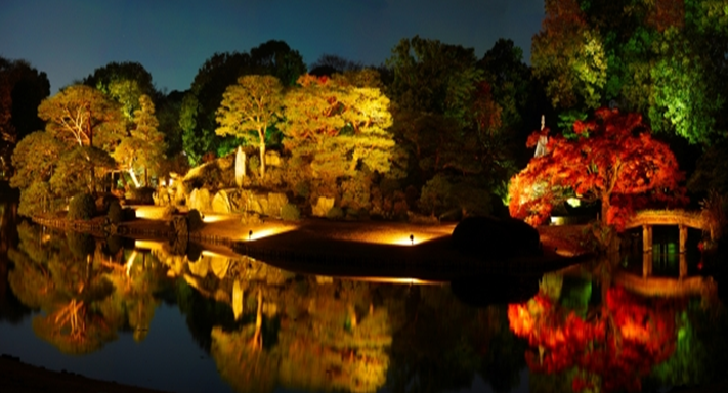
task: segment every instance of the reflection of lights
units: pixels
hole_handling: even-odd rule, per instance
[[[151,241],[140,240],[136,240],[133,246],[137,249],[152,250],[161,250],[163,246],[161,242]]]
[[[447,281],[428,280],[415,278],[403,277],[384,277],[370,276],[356,277],[342,276],[337,278],[349,280],[383,283],[403,284],[410,285],[442,285],[447,283]]]
[[[202,252],[202,256],[209,257],[213,257],[227,259],[230,257],[213,251],[203,250]]]
[[[141,206],[135,208],[136,216],[138,218],[143,218],[152,219],[159,215],[158,212],[156,215],[155,213],[158,208],[152,207],[141,207]]]
[[[135,249],[130,256],[127,262],[126,267],[126,272],[127,276],[130,276],[130,270],[133,264],[133,263],[137,256],[137,252]]]

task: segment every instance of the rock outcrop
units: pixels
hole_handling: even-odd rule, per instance
[[[542,255],[542,250],[539,232],[535,229],[522,221],[510,218],[504,219],[489,217],[467,217],[456,226],[452,236],[456,249],[463,254],[483,259],[500,259],[524,256],[535,256]]]

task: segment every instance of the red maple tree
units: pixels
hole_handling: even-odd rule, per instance
[[[549,217],[553,207],[569,198],[575,198],[588,202],[601,202],[601,222],[621,229],[634,210],[649,207],[672,207],[686,202],[684,187],[679,184],[685,176],[679,169],[677,160],[667,143],[652,139],[651,131],[643,124],[641,116],[636,114],[621,114],[607,108],[600,108],[595,113],[595,118],[585,122],[576,121],[573,126],[575,136],[568,138],[561,135],[551,136],[547,145],[548,154],[532,159],[526,168],[512,178],[509,190],[511,197],[509,208],[511,216],[522,219],[536,227]],[[527,147],[535,146],[539,139],[548,129],[534,132],[527,140]]]

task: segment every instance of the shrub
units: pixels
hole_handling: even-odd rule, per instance
[[[296,221],[300,219],[300,212],[297,206],[293,204],[289,203],[284,205],[281,211],[281,216],[283,220],[288,221]]]
[[[141,187],[139,188],[132,188],[127,194],[127,198],[133,201],[138,204],[145,205],[154,205],[154,198],[153,196],[156,191],[153,187]]]
[[[69,206],[68,219],[71,220],[87,220],[93,217],[96,209],[95,201],[92,195],[88,193],[79,193],[72,198]]]
[[[248,162],[249,168],[249,173],[254,174],[258,177],[260,175],[259,171],[260,165],[260,159],[255,155],[254,155],[249,158]]]
[[[204,224],[201,213],[197,209],[193,209],[189,211],[187,216],[188,224],[188,228],[190,232],[198,230],[202,228]]]
[[[170,205],[170,206],[165,207],[165,208],[162,215],[162,219],[168,221],[172,220],[172,218],[178,211],[176,207]]]
[[[111,223],[117,224],[124,221],[124,217],[121,205],[118,201],[112,201],[109,206],[108,216]]]
[[[343,210],[339,207],[334,206],[328,211],[327,216],[328,219],[337,220],[343,219],[344,215],[344,214]]]
[[[122,217],[123,215],[123,221],[130,221],[136,219],[136,212],[137,211],[132,208],[125,208],[124,207]]]
[[[46,212],[50,210],[52,213],[54,207],[50,206],[53,197],[50,189],[48,183],[40,181],[35,181],[27,188],[21,191],[19,200],[18,213],[25,216],[32,216]]]

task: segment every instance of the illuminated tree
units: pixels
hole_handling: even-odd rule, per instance
[[[315,178],[332,179],[347,176],[353,176],[364,167],[384,174],[390,170],[391,153],[394,143],[392,135],[386,130],[392,125],[392,119],[388,108],[389,100],[378,88],[360,87],[351,83],[344,77],[337,77],[333,79],[304,76],[299,79],[300,87],[289,91],[285,99],[285,114],[286,122],[282,129],[284,136],[284,146],[311,169]]]
[[[110,152],[124,133],[124,124],[117,104],[107,99],[96,89],[81,85],[73,85],[62,90],[52,97],[43,100],[38,109],[40,118],[46,121],[46,131],[51,135],[62,141],[81,146],[98,146]]]
[[[110,98],[120,103],[122,107],[122,111],[127,119],[131,119],[135,111],[139,109],[141,95],[145,94],[146,96],[154,97],[156,93],[152,76],[139,62],[111,62],[97,69],[83,80],[84,85],[98,89]]]
[[[661,0],[656,1],[550,0],[546,3],[546,15],[541,32],[532,40],[532,62],[534,73],[546,86],[547,92],[556,108],[582,115],[591,109],[609,102],[627,111],[641,113],[654,131],[664,131],[680,135],[692,143],[709,144],[721,138],[728,123],[725,116],[726,102],[720,87],[726,84],[725,54],[728,49],[728,31],[725,27],[727,1]]]
[[[133,128],[127,136],[123,138],[114,153],[114,157],[123,169],[129,173],[137,187],[140,185],[136,177],[136,170],[143,169],[145,185],[147,182],[147,169],[157,171],[164,159],[165,143],[163,134],[158,131],[159,123],[155,115],[155,107],[150,97],[142,94],[139,98],[139,107],[133,114],[132,120]]]
[[[64,149],[64,145],[45,131],[38,131],[29,135],[18,143],[14,150],[12,161],[13,165],[16,169],[16,174],[12,177],[10,182],[11,186],[22,189],[29,187],[33,182],[50,180],[55,166]]]
[[[572,139],[557,135],[550,137],[547,147],[549,154],[532,159],[528,166],[512,179],[510,187],[511,200],[509,208],[512,216],[523,219],[533,225],[538,225],[548,218],[553,207],[569,198],[601,202],[601,220],[603,224],[620,226],[624,224],[633,209],[647,206],[649,202],[680,203],[683,189],[680,185],[683,175],[679,170],[677,160],[667,144],[654,139],[642,122],[641,116],[633,114],[622,115],[615,111],[603,108],[596,111],[596,118],[586,122],[577,121],[573,124],[575,133]],[[534,147],[542,133],[536,131],[529,139],[528,145]]]
[[[577,0],[547,0],[545,3],[546,15],[541,32],[532,39],[531,59],[534,75],[546,83],[546,91],[555,107],[569,108],[577,104],[580,98],[588,108],[595,108],[600,105],[602,89],[606,82],[607,67],[604,50],[600,34],[589,27],[586,17]]]
[[[234,135],[247,144],[258,146],[260,154],[260,176],[265,177],[265,162],[266,138],[269,134],[269,128],[273,126],[281,115],[283,104],[283,86],[277,78],[269,76],[244,76],[239,79],[237,84],[229,86],[223,95],[223,99],[217,112],[217,121],[220,126],[215,132],[218,136]]]
[[[184,151],[191,165],[198,165],[206,153],[214,153],[221,156],[234,150],[241,143],[232,137],[222,138],[214,133],[217,127],[216,114],[226,89],[237,82],[240,77],[248,75],[270,75],[279,79],[284,86],[291,86],[306,69],[301,56],[297,51],[290,48],[285,42],[272,40],[251,49],[250,53],[217,53],[205,61],[182,101],[178,123],[182,131],[182,142]]]

